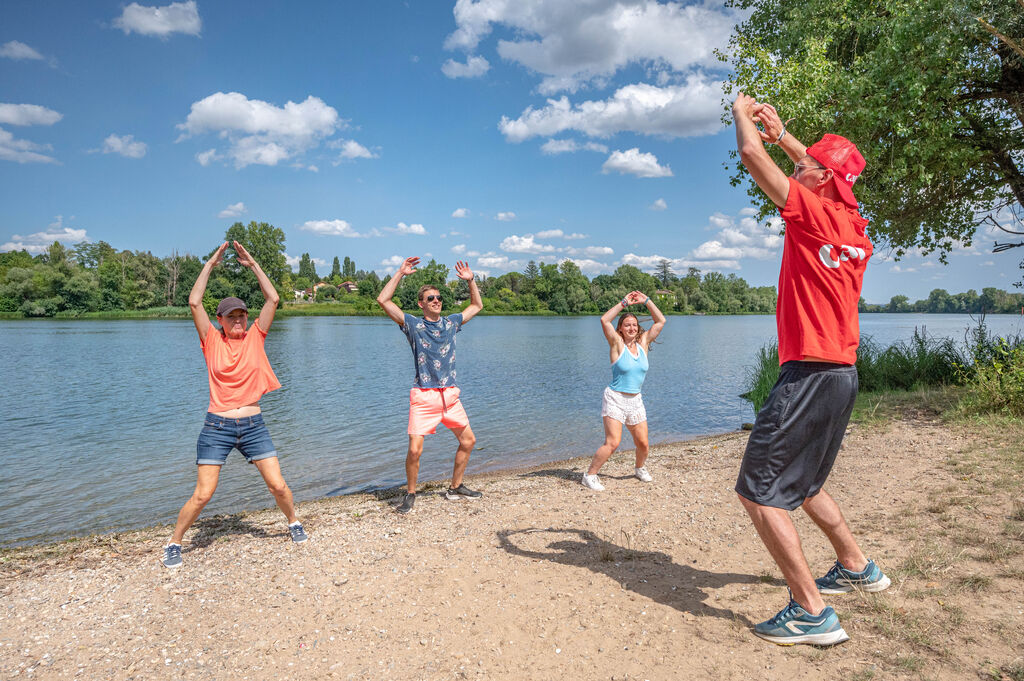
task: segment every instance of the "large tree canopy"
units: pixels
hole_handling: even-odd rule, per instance
[[[732,0],[733,6],[751,12],[729,42],[733,73],[725,90],[732,95],[739,90],[776,106],[783,119],[796,118],[788,127],[807,145],[828,131],[855,141],[868,163],[855,189],[875,241],[892,247],[898,256],[913,246],[943,256],[958,242],[969,244],[981,220],[994,219],[1021,227],[1024,197],[1024,0]],[[749,193],[760,203],[763,218],[774,210],[769,200],[748,180]],[[732,184],[744,184],[744,172],[737,160]],[[771,147],[770,152],[780,164],[786,159],[779,148]]]

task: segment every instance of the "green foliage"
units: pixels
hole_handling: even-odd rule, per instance
[[[745,92],[775,105],[783,119],[796,118],[789,128],[808,145],[827,132],[842,134],[857,143],[868,164],[856,191],[866,216],[870,218],[872,239],[893,247],[898,256],[915,245],[943,256],[958,242],[970,243],[981,216],[992,216],[1002,207],[1014,208],[1019,216],[1024,200],[1024,176],[1020,165],[1021,131],[1024,117],[1024,14],[1017,0],[843,0],[733,0],[731,5],[750,14],[733,35],[728,53],[719,56],[731,60],[733,73],[726,86],[726,93]],[[769,199],[748,180],[748,191],[761,207],[761,218],[776,212]],[[773,145],[768,151],[782,167],[790,167],[781,150]],[[733,185],[744,183],[744,172],[737,159]]]
[[[1024,346],[1018,338],[1011,342],[1001,338],[998,343],[986,353],[980,353],[973,366],[964,369],[963,377],[967,384],[967,388],[959,406],[964,413],[971,414],[995,413],[1018,417],[1024,416]]]
[[[857,366],[860,389],[867,392],[887,390],[912,390],[919,387],[957,384],[961,382],[959,368],[963,363],[967,352],[951,339],[929,337],[926,333],[915,328],[912,339],[908,342],[899,342],[886,348],[880,348],[869,338],[863,338],[857,353]]]
[[[444,308],[450,309],[454,306],[455,300],[453,293],[446,283],[449,275],[449,268],[432,259],[425,265],[420,265],[416,272],[402,279],[395,296],[402,308],[408,310],[418,310],[417,299],[418,292],[421,286],[428,285],[436,287],[441,294]]]
[[[860,392],[877,393],[966,384],[966,393],[959,407],[966,413],[1002,413],[1015,416],[1024,416],[1024,337],[1014,337],[1007,339],[988,336],[983,317],[960,344],[952,339],[931,337],[916,328],[911,339],[880,348],[871,338],[862,338],[857,353],[857,368]],[[780,373],[776,343],[774,341],[759,349],[753,364],[747,371],[744,398],[750,400],[756,413],[765,402]]]
[[[747,367],[745,384],[747,391],[740,396],[750,401],[756,414],[766,402],[772,388],[777,381],[780,374],[780,368],[777,343],[773,341],[761,347],[755,357],[753,366]]]
[[[301,257],[298,273],[299,278],[303,278],[315,283],[319,281],[315,266],[310,257],[309,253],[303,253]]]

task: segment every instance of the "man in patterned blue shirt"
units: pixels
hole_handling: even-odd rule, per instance
[[[458,277],[469,282],[470,304],[461,312],[441,318],[442,301],[439,289],[429,285],[420,287],[417,304],[423,312],[422,318],[405,313],[392,299],[402,278],[416,271],[419,257],[408,257],[376,299],[389,317],[398,324],[407,337],[413,353],[415,371],[414,384],[410,391],[409,440],[406,463],[407,493],[396,511],[403,514],[412,511],[415,500],[419,463],[425,435],[435,433],[438,424],[443,424],[456,435],[459,445],[456,453],[451,484],[445,495],[448,499],[476,499],[483,495],[470,489],[461,481],[476,440],[459,397],[460,391],[456,384],[456,335],[466,323],[482,309],[482,298],[472,272],[467,263],[460,261],[455,265]]]

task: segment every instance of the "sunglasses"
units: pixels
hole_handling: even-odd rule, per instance
[[[428,302],[432,302],[436,300],[438,301],[442,300],[440,295],[429,295],[425,297],[425,301]]]

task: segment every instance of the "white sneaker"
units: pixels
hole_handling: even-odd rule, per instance
[[[645,467],[636,467],[635,470],[635,477],[644,482],[651,482],[653,479],[650,473],[646,469]]]
[[[590,489],[596,491],[604,491],[605,488],[596,474],[592,475],[584,473],[582,477],[581,484]]]

